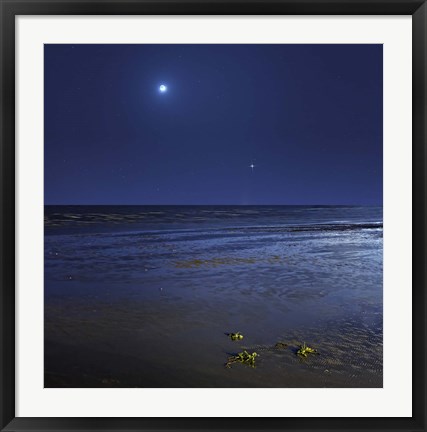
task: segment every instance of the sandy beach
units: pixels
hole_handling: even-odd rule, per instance
[[[322,207],[146,208],[136,207],[100,209],[89,207],[47,208],[45,214],[45,387],[382,387],[382,207]],[[227,358],[244,350],[259,353],[254,367],[239,363],[225,369]],[[316,349],[318,354],[303,358],[295,353],[304,342]],[[242,340],[234,341],[226,334],[238,331],[245,335]],[[287,345],[282,349],[271,349],[278,341]]]

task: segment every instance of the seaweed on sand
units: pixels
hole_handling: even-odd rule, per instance
[[[229,357],[227,363],[224,365],[228,368],[230,368],[233,363],[242,363],[248,365],[252,367],[255,367],[255,359],[258,355],[255,351],[251,354],[249,354],[246,350],[234,356]]]
[[[274,346],[275,349],[284,349],[288,347],[288,344],[283,342],[277,342]]]
[[[230,336],[231,340],[235,341],[237,340],[241,340],[243,339],[243,335],[239,332],[235,332],[237,333],[229,333],[226,335]]]
[[[306,358],[308,355],[309,354],[318,354],[318,352],[314,349],[306,345],[305,341],[300,347],[296,353],[298,355]]]

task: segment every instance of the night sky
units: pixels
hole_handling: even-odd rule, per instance
[[[343,204],[382,205],[382,85],[382,45],[45,45],[45,141],[45,204]]]

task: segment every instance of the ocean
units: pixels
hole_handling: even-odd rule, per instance
[[[45,344],[44,349],[45,387],[371,387],[382,387],[383,289],[383,240],[382,207],[340,206],[45,206]],[[238,363],[224,368],[227,358],[245,350],[258,353],[254,366]],[[296,353],[304,342],[318,352],[305,358]],[[239,331],[244,337],[234,342],[227,334]],[[287,348],[274,349],[276,342],[283,342]]]

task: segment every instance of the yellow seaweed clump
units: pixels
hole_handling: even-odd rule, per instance
[[[255,359],[258,355],[255,351],[251,354],[249,354],[246,350],[240,353],[239,353],[235,356],[230,356],[225,366],[229,368],[230,368],[233,363],[242,363],[248,365],[252,367],[255,367]]]
[[[297,352],[297,355],[299,355],[303,357],[307,357],[309,353],[310,354],[318,354],[316,350],[306,345],[305,341],[303,344],[304,345],[301,345]]]
[[[237,340],[241,340],[243,339],[243,335],[239,332],[235,332],[237,333],[229,333],[228,335],[230,336],[231,340],[235,341]]]

